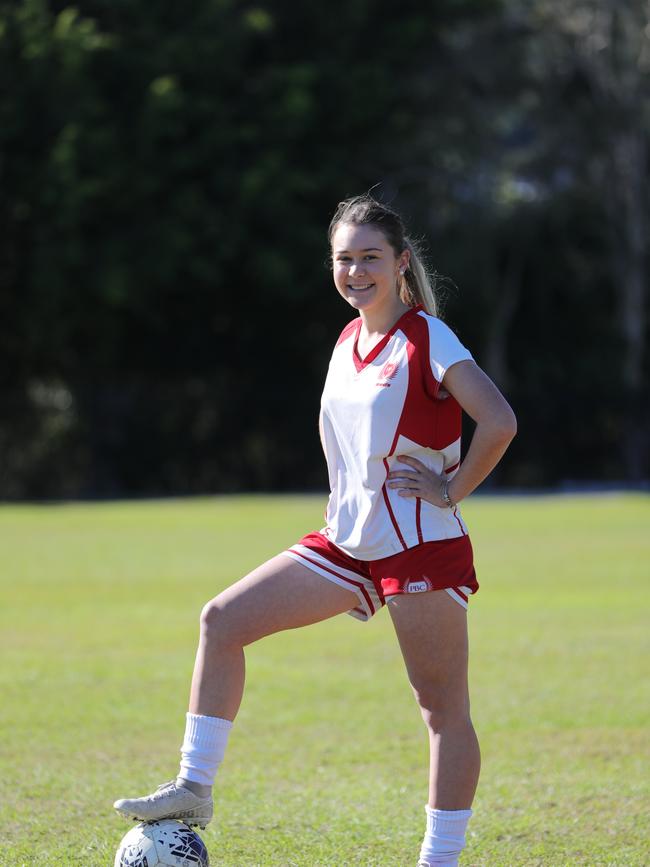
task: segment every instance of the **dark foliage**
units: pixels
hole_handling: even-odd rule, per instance
[[[69,497],[323,488],[327,482],[315,427],[320,391],[331,347],[350,312],[335,294],[327,268],[326,227],[337,200],[380,183],[376,191],[408,215],[413,234],[427,237],[431,267],[448,276],[446,318],[510,398],[519,416],[520,434],[493,484],[550,485],[565,479],[641,479],[648,471],[646,268],[647,73],[638,58],[646,37],[633,7],[614,5],[589,24],[589,3],[444,0],[434,3],[352,0],[344,4],[194,0],[176,5],[158,0],[85,0],[75,3],[21,0],[0,7],[0,498]],[[601,39],[597,58],[589,53],[589,39]]]

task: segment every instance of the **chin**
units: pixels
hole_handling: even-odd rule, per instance
[[[351,306],[356,309],[361,310],[366,309],[374,304],[374,299],[373,297],[362,298],[352,295],[347,295],[346,299]]]

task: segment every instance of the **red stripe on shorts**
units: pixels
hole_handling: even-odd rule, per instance
[[[322,563],[307,556],[304,553],[289,549],[296,555],[303,558],[311,563],[328,572],[334,575],[338,578],[346,582],[355,586],[360,589],[369,607],[371,614],[374,614],[376,609],[365,587],[362,582],[357,582],[337,572],[333,569],[329,568]]]

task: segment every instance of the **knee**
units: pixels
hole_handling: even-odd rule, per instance
[[[425,725],[430,732],[436,734],[445,729],[462,725],[471,725],[469,710],[469,702],[465,688],[446,684],[430,683],[412,687]]]
[[[200,618],[200,626],[201,636],[211,644],[231,644],[237,642],[237,637],[227,610],[227,605],[222,602],[219,596],[205,604],[201,611]]]

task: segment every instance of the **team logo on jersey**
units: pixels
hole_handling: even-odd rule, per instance
[[[422,578],[418,580],[414,579],[410,579],[406,584],[404,589],[406,593],[413,593],[426,592],[432,589],[430,580],[426,576],[422,576]]]
[[[394,362],[387,362],[381,370],[377,381],[376,385],[382,387],[390,387],[391,381],[396,375],[399,368],[398,364]]]

